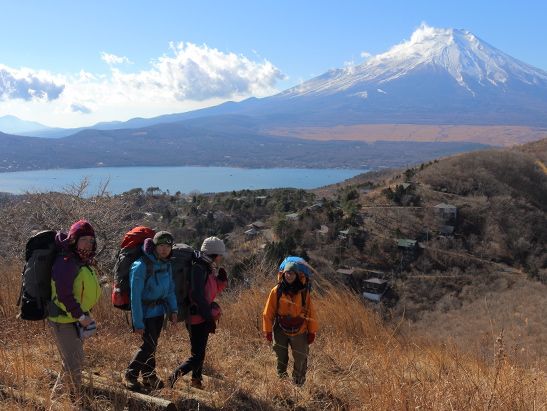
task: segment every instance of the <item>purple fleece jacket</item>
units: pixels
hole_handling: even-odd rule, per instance
[[[57,246],[61,251],[56,258],[52,270],[52,278],[55,282],[58,300],[63,303],[68,311],[74,318],[78,318],[84,314],[79,304],[76,300],[73,294],[73,289],[74,281],[82,264],[80,258],[73,252],[69,249],[69,240],[67,234],[59,232],[56,236],[55,241]]]

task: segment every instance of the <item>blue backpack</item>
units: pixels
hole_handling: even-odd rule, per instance
[[[306,294],[311,291],[311,279],[313,272],[312,268],[309,265],[303,258],[296,256],[287,256],[281,263],[279,267],[278,276],[278,283],[281,283],[283,275],[283,271],[287,263],[295,263],[297,268],[297,274],[299,279],[301,283],[305,285],[305,289],[302,293],[302,303],[305,307],[306,299]],[[278,303],[281,296],[281,289],[282,288],[278,287],[277,292],[277,297]]]

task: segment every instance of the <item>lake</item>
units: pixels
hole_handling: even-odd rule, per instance
[[[164,191],[168,190],[173,194],[179,191],[183,193],[198,192],[219,192],[246,189],[291,188],[311,189],[342,181],[368,170],[348,169],[249,169],[222,167],[106,167],[104,168],[68,169],[26,171],[7,173],[0,173],[0,191],[19,194],[28,191],[35,192],[62,191],[71,185],[80,183],[84,178],[88,178],[90,183],[87,195],[94,195],[101,185],[109,180],[107,192],[117,194],[136,188],[158,187]]]

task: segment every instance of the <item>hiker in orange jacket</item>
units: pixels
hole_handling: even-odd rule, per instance
[[[288,354],[288,348],[290,344],[294,363],[292,378],[295,384],[300,385],[304,384],[306,375],[309,346],[314,342],[318,327],[312,302],[309,291],[306,286],[307,279],[303,273],[297,272],[297,263],[289,262],[279,274],[279,283],[271,290],[263,312],[263,328],[264,336],[269,343],[273,342],[273,349],[277,357],[277,373],[280,378],[287,378]]]

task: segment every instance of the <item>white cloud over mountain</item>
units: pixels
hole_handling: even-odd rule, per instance
[[[35,100],[43,100],[48,101],[57,99],[64,89],[64,85],[60,79],[44,71],[36,71],[25,68],[21,69],[13,69],[4,65],[0,64],[0,100],[21,99],[26,101]]]
[[[0,64],[0,110],[16,115],[29,118],[29,112],[36,113],[38,109],[45,118],[35,118],[50,124],[55,116],[75,116],[72,123],[80,122],[96,114],[97,121],[104,120],[157,115],[167,111],[184,111],[222,102],[229,99],[238,100],[251,96],[266,96],[276,92],[276,83],[286,77],[269,60],[256,61],[239,54],[224,52],[208,46],[182,42],[170,44],[170,52],[151,61],[148,68],[132,71],[120,64],[132,63],[128,57],[102,52],[100,58],[108,64],[110,70],[105,73],[91,73],[85,70],[72,74],[54,74],[39,70],[11,68]]]
[[[229,98],[233,96],[251,95],[262,96],[270,94],[275,91],[275,83],[285,77],[270,61],[255,62],[243,56],[232,53],[224,53],[216,49],[212,49],[205,45],[199,46],[190,43],[171,44],[171,48],[174,53],[174,57],[162,56],[154,65],[153,73],[163,82],[163,86],[174,91],[175,97],[179,100],[190,99],[199,101],[214,97],[220,97]]]

